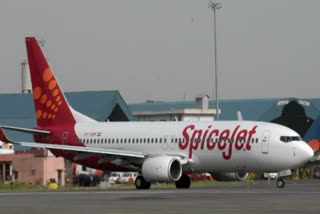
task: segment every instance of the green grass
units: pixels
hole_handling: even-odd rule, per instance
[[[0,183],[0,191],[5,192],[14,191],[14,192],[31,191],[39,191],[43,190],[48,189],[48,188],[41,185],[36,185],[25,183],[20,183],[14,182],[13,185],[11,185],[8,183]]]

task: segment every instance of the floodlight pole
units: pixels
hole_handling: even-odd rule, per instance
[[[215,3],[210,0],[209,4],[209,8],[211,8],[214,14],[214,59],[215,65],[214,63],[215,81],[215,88],[216,106],[216,120],[219,120],[219,103],[218,86],[218,76],[217,59],[217,49],[216,32],[216,10],[218,10],[222,8],[220,3]]]

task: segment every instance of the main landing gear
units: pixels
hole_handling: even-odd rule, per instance
[[[182,175],[179,180],[175,182],[176,188],[179,189],[186,189],[190,188],[191,182],[191,181],[190,177],[186,175]],[[136,177],[135,183],[136,189],[150,189],[151,185],[151,182],[146,181],[143,177],[144,176],[140,175]]]
[[[151,185],[151,182],[146,181],[143,177],[143,176],[140,175],[136,177],[135,183],[136,189],[150,189]]]
[[[175,182],[176,188],[179,189],[186,189],[190,188],[191,182],[190,177],[186,175],[182,175],[179,180]]]

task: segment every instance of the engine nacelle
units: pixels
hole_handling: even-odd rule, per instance
[[[182,166],[179,160],[176,158],[168,156],[160,156],[156,157],[152,157],[145,160],[142,166],[142,175],[146,181],[153,182],[173,182],[179,180],[182,174]]]
[[[214,180],[219,181],[243,181],[248,177],[248,173],[246,172],[233,172],[231,173],[211,173],[213,177]]]

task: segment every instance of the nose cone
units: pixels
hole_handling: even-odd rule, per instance
[[[311,159],[314,155],[314,151],[312,149],[308,144],[304,142],[300,142],[299,149],[298,153],[299,159],[300,160],[302,165],[311,160]]]

